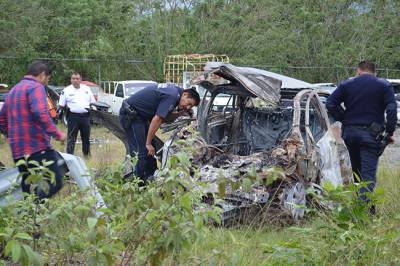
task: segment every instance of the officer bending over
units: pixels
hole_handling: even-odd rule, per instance
[[[90,134],[90,104],[95,103],[95,99],[89,87],[85,85],[81,84],[81,74],[75,71],[71,76],[71,84],[64,89],[60,95],[59,104],[62,108],[66,107],[68,127],[67,148],[66,152],[73,155],[78,132],[80,131],[82,142],[82,151],[84,156],[87,157],[90,155],[90,140],[89,142]]]
[[[151,84],[128,98],[123,104],[120,110],[120,121],[127,134],[129,146],[129,152],[131,156],[137,154],[138,161],[135,168],[135,175],[145,182],[149,177],[153,175],[157,167],[156,160],[154,156],[156,152],[154,147],[153,140],[161,124],[167,119],[174,119],[182,115],[189,114],[191,108],[198,105],[200,101],[199,95],[195,89],[189,89],[185,90],[172,84]],[[178,112],[173,112],[176,107],[178,107]]]
[[[397,121],[397,107],[393,87],[388,81],[376,77],[375,68],[374,63],[363,61],[358,65],[357,72],[357,77],[342,82],[327,100],[326,105],[327,109],[336,121],[341,121],[343,125],[343,138],[348,149],[353,170],[355,174],[361,178],[361,181],[368,182],[368,186],[360,190],[362,200],[369,201],[362,195],[366,192],[373,192],[376,184],[376,173],[379,155],[380,145],[379,137],[385,129],[389,137],[389,141],[393,142],[393,135]],[[385,127],[385,110],[386,112],[386,130]],[[340,106],[343,102],[345,109]]]

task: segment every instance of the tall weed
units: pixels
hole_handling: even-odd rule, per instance
[[[382,208],[383,190],[379,189],[374,194],[370,194],[370,204],[362,204],[358,198],[358,193],[361,185],[352,185],[345,188],[341,187],[335,188],[326,186],[326,195],[318,198],[320,206],[329,206],[328,210],[315,209],[315,221],[308,226],[300,227],[292,227],[288,229],[293,233],[292,239],[275,244],[264,244],[265,251],[269,256],[266,264],[283,265],[354,265],[370,265],[378,262],[386,264],[398,264],[400,260],[396,252],[400,247],[400,228],[397,226],[400,216],[387,223],[384,218],[372,215],[368,212],[372,205]]]

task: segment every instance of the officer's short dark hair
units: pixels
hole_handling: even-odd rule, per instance
[[[77,75],[81,76],[81,74],[77,71],[72,71],[71,76],[73,75]]]
[[[43,71],[47,77],[48,76],[51,75],[51,71],[49,66],[47,62],[40,60],[36,60],[38,61],[34,61],[28,68],[27,75],[31,75],[36,77],[40,75]]]
[[[200,102],[200,97],[198,93],[194,87],[192,87],[188,89],[183,90],[185,91],[184,92],[188,93],[188,97],[194,99],[196,103],[197,106]]]
[[[375,73],[375,68],[376,68],[374,63],[367,61],[361,61],[358,65],[358,69],[359,69],[363,71],[367,71],[373,73]]]

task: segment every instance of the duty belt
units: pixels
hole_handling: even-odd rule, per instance
[[[79,116],[84,117],[86,117],[90,115],[90,113],[89,112],[83,113],[78,113],[70,112],[71,115]]]
[[[360,129],[366,130],[369,129],[370,126],[368,125],[355,125],[349,124],[351,125],[344,125],[344,127],[348,127]]]

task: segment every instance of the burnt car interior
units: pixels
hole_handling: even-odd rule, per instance
[[[291,131],[293,124],[293,97],[301,90],[281,90],[281,97],[277,106],[258,106],[256,95],[251,93],[243,87],[243,85],[231,78],[228,83],[215,85],[203,80],[202,85],[207,91],[199,108],[199,129],[202,137],[209,143],[227,152],[237,155],[245,156],[256,152],[265,151],[269,151],[281,143],[283,139],[287,138]],[[316,111],[315,104],[317,99],[301,100],[301,110],[304,111],[307,105],[308,100],[309,109],[309,124],[313,139],[316,143],[323,136],[328,127],[321,121],[321,117]],[[221,112],[218,107],[214,106],[213,102],[216,96],[221,93],[232,95]],[[303,136],[303,139],[307,140],[305,129],[305,115],[301,115],[300,122],[300,130]]]
[[[221,204],[223,211],[222,219],[226,221],[246,216],[246,210],[260,210],[265,207],[274,211],[283,211],[283,215],[289,214],[296,220],[304,216],[304,208],[297,207],[306,205],[306,188],[316,188],[326,180],[334,184],[342,184],[344,178],[350,178],[352,173],[347,151],[343,142],[337,142],[319,94],[311,85],[297,80],[275,77],[261,70],[245,68],[237,68],[231,65],[222,65],[211,72],[212,78],[207,79],[206,75],[199,77],[193,85],[199,86],[203,93],[201,102],[197,110],[197,123],[186,119],[178,120],[166,128],[173,131],[163,146],[161,140],[156,148],[160,153],[162,168],[166,166],[169,157],[181,149],[178,140],[186,140],[192,135],[194,147],[190,156],[193,169],[197,169],[200,176],[192,175],[196,180],[202,182],[210,196],[207,200],[213,198],[213,194],[218,192],[219,182],[223,177],[232,184],[240,184],[241,180],[254,170],[264,183],[272,177],[274,172],[279,173],[278,179],[271,179],[269,184],[263,183],[253,184],[250,192],[228,185],[224,194],[224,200]],[[123,141],[127,150],[128,145],[125,133],[120,124],[117,116],[94,109],[92,114],[102,119],[104,125]],[[133,170],[129,159],[126,167],[125,176],[131,175]],[[200,136],[193,136],[193,130],[198,131]],[[282,80],[286,81],[286,87],[282,87]]]

